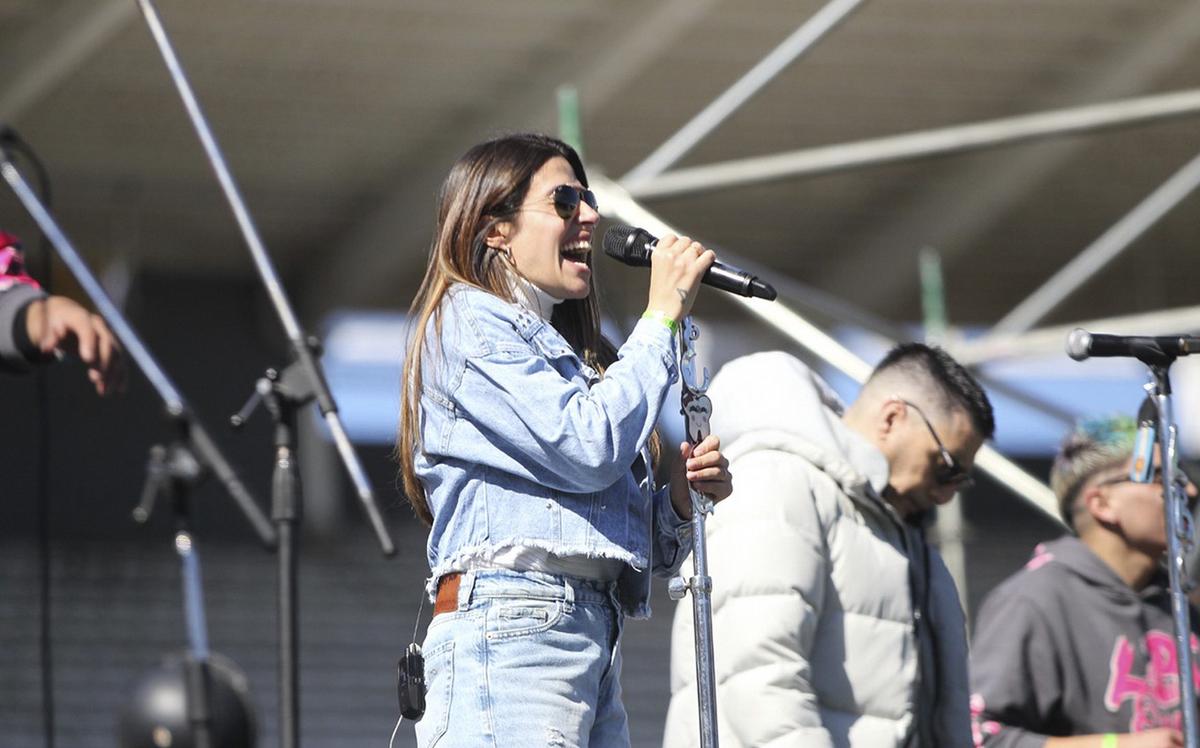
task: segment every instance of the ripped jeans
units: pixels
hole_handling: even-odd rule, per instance
[[[504,570],[479,570],[462,575],[456,611],[437,615],[429,626],[424,644],[428,690],[426,714],[416,725],[417,743],[423,748],[531,748],[543,746],[571,748],[621,748],[629,746],[627,715],[621,702],[619,638],[623,621],[614,597],[616,585],[542,573]]]

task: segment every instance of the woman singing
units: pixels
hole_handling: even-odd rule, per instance
[[[689,311],[713,253],[687,238],[663,237],[653,253],[647,310],[619,352],[601,334],[590,261],[598,208],[577,152],[557,139],[523,133],[474,146],[454,165],[443,187],[427,272],[412,307],[413,333],[405,365],[398,452],[405,490],[418,516],[431,525],[427,549],[435,611],[425,639],[427,712],[416,728],[420,746],[620,746],[629,744],[627,720],[620,696],[620,634],[625,616],[648,616],[650,573],[664,577],[676,572],[691,546],[687,482],[718,500],[729,496],[732,481],[715,435],[695,447],[680,445],[681,468],[669,491],[654,488],[652,461],[658,450],[654,428],[668,388],[677,375],[676,326]]]

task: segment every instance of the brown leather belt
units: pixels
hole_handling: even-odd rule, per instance
[[[444,613],[456,611],[458,607],[458,595],[462,573],[454,572],[442,576],[438,582],[437,592],[434,610],[434,616]]]

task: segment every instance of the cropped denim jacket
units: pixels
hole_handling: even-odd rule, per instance
[[[653,429],[669,386],[678,375],[675,336],[658,320],[640,320],[602,380],[574,351],[552,325],[531,311],[471,286],[455,285],[440,307],[440,335],[430,321],[422,369],[420,437],[414,461],[434,518],[427,545],[431,595],[437,579],[461,559],[492,548],[526,544],[555,554],[617,559],[627,564],[617,583],[618,599],[625,614],[638,618],[649,615],[650,573],[663,577],[676,572],[690,548],[691,526],[676,515],[666,489],[653,490],[651,471],[643,469],[639,456]]]

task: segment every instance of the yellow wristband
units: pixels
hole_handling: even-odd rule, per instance
[[[1107,733],[1102,736],[1101,748],[1118,748],[1118,736],[1114,733]]]
[[[660,321],[668,327],[673,335],[678,332],[678,322],[662,311],[652,310],[648,310],[642,315],[641,319],[648,319]]]

